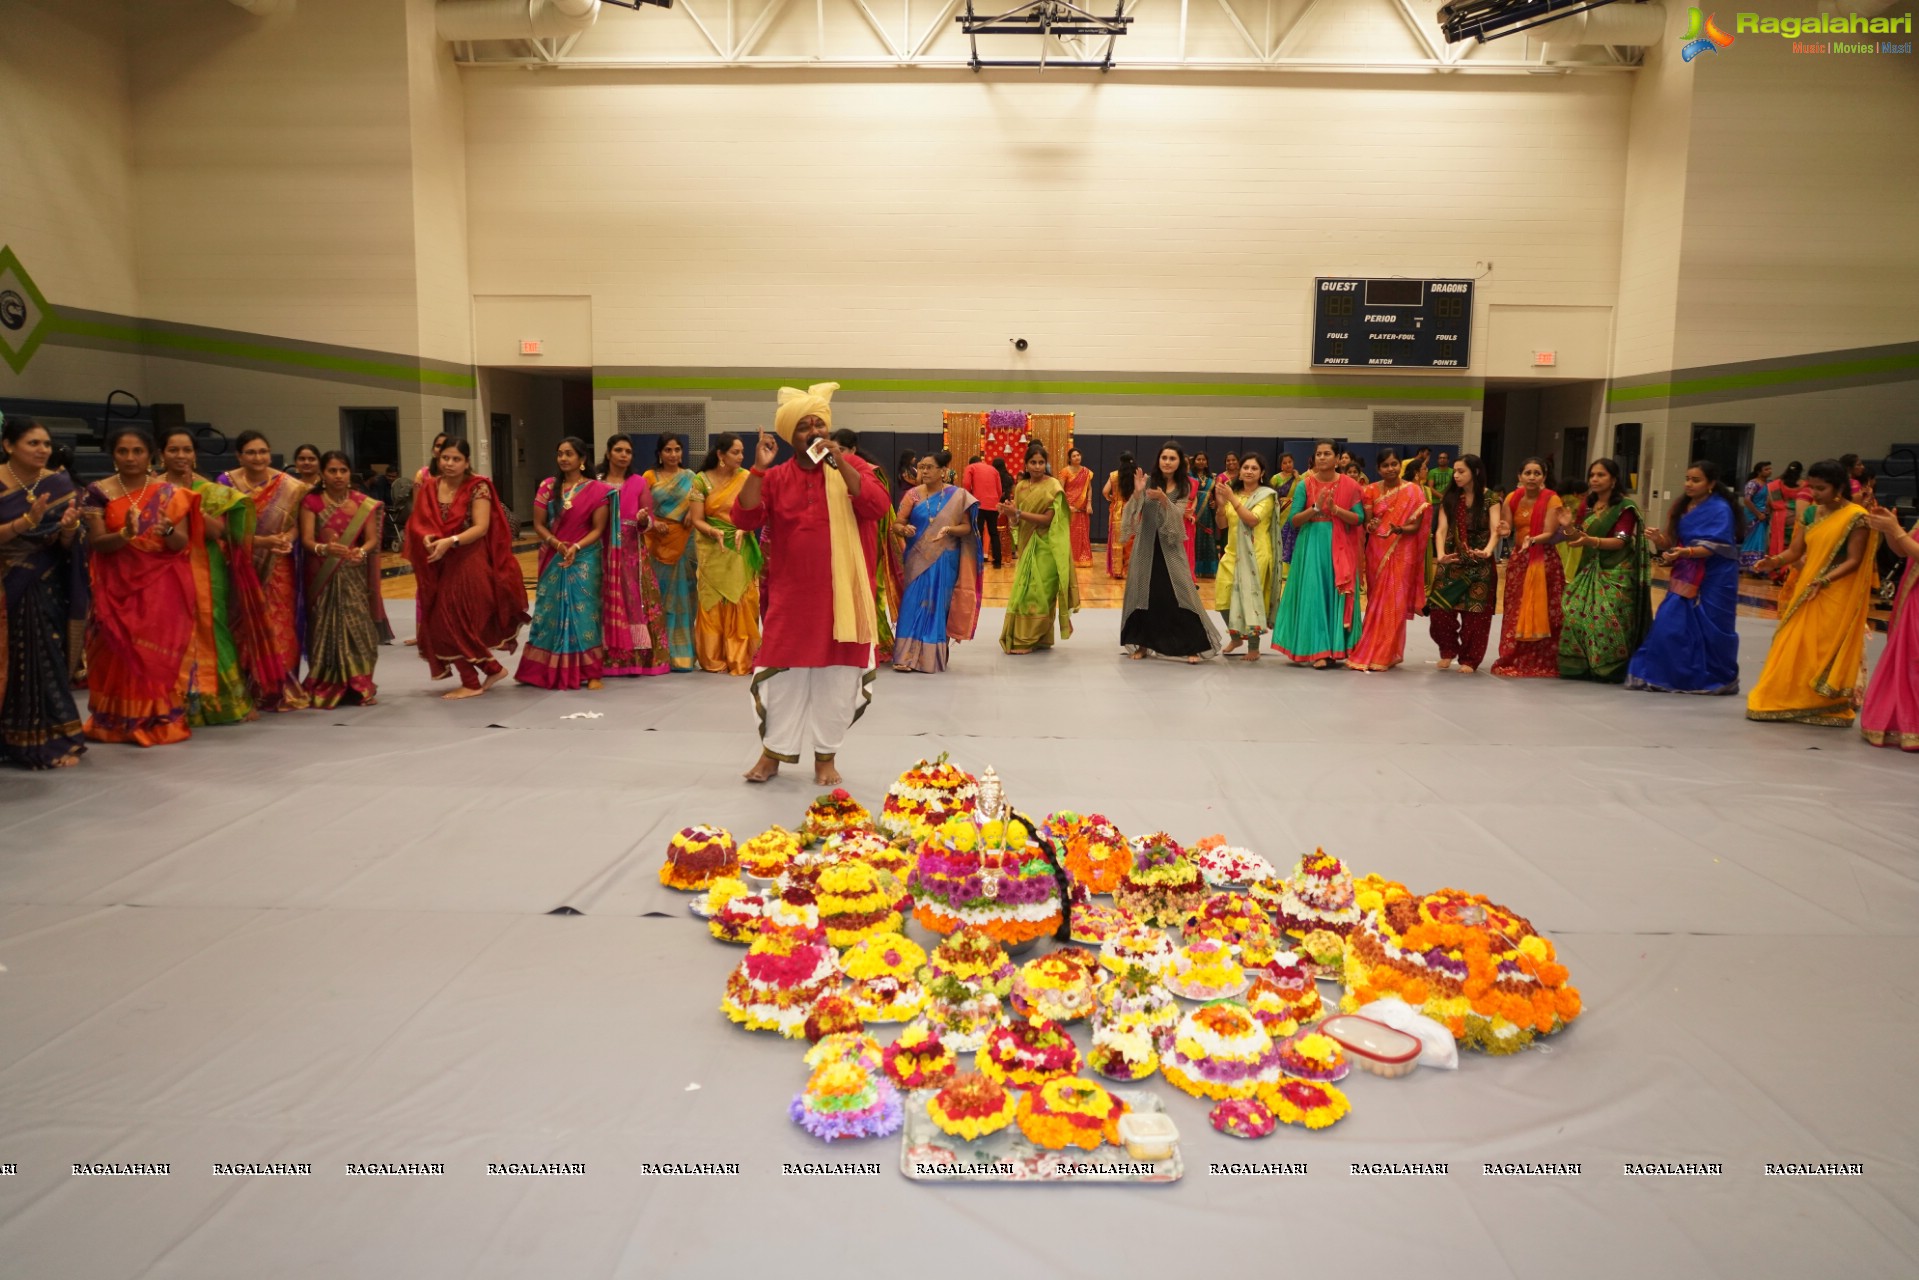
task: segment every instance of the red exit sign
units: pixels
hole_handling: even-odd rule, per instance
[[[544,350],[542,340],[536,339],[524,339],[520,340],[520,355],[525,356],[540,356]]]

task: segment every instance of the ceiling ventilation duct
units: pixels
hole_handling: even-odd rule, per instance
[[[592,28],[599,15],[602,0],[439,0],[435,7],[436,25],[440,39],[450,42],[565,38]]]
[[[1665,37],[1667,11],[1662,3],[1612,4],[1545,24],[1536,33],[1544,44],[1543,55],[1546,62],[1572,60],[1573,50],[1579,46],[1609,46],[1643,48],[1659,44]]]

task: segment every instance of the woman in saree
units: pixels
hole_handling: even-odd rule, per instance
[[[1132,544],[1123,531],[1125,511],[1134,494],[1138,478],[1138,469],[1131,452],[1122,452],[1117,459],[1116,469],[1110,474],[1101,494],[1109,505],[1109,530],[1107,546],[1107,572],[1111,578],[1124,579],[1128,576]]]
[[[1048,472],[1049,460],[1042,444],[1033,441],[1028,445],[1023,474],[1002,505],[1002,511],[1011,522],[1017,565],[1009,592],[1001,638],[1002,651],[1015,656],[1053,647],[1056,622],[1059,640],[1072,637],[1072,616],[1080,607],[1076,573],[1072,563],[1070,517],[1063,487]]]
[[[1443,671],[1455,666],[1462,673],[1473,674],[1483,661],[1488,644],[1491,618],[1497,607],[1496,550],[1504,531],[1504,507],[1486,485],[1486,474],[1482,460],[1476,454],[1463,454],[1452,464],[1451,481],[1438,505],[1434,542],[1436,554],[1434,573],[1427,600],[1430,633],[1441,654],[1436,667]]]
[[[93,613],[88,631],[89,714],[84,731],[89,740],[155,746],[185,741],[190,735],[186,712],[189,678],[187,655],[192,645],[198,612],[188,548],[204,536],[197,496],[150,473],[154,444],[142,429],[123,427],[109,433],[106,440],[116,475],[88,487],[83,510],[89,534]]]
[[[1618,684],[1626,679],[1631,658],[1644,636],[1651,618],[1647,551],[1636,503],[1623,491],[1622,474],[1615,460],[1601,457],[1588,468],[1588,491],[1567,530],[1565,544],[1575,552],[1574,568],[1563,597],[1563,620],[1558,661],[1560,677]]]
[[[656,447],[656,467],[644,473],[653,500],[653,518],[646,532],[647,558],[662,597],[666,646],[673,672],[693,671],[698,663],[694,638],[698,614],[696,559],[689,545],[694,474],[683,466],[685,441],[680,436],[662,434]]]
[[[1137,660],[1159,653],[1183,658],[1191,665],[1219,650],[1219,639],[1199,597],[1193,571],[1194,501],[1197,489],[1186,472],[1185,457],[1177,442],[1168,441],[1159,449],[1154,465],[1125,507],[1122,531],[1133,543],[1123,598],[1121,642]]]
[[[1270,482],[1276,496],[1276,514],[1279,531],[1279,563],[1276,568],[1275,599],[1279,598],[1283,593],[1297,532],[1289,517],[1294,488],[1300,479],[1293,454],[1282,452],[1279,457],[1278,470]]]
[[[1791,597],[1782,597],[1781,620],[1761,674],[1748,699],[1747,718],[1762,721],[1788,721],[1825,726],[1852,726],[1861,689],[1868,613],[1872,599],[1873,565],[1878,535],[1863,508],[1849,497],[1849,474],[1839,462],[1824,459],[1808,468],[1808,482],[1818,514],[1810,529],[1802,527],[1783,556],[1759,561],[1761,570],[1804,562]]]
[[[542,482],[535,495],[534,528],[541,546],[531,627],[515,677],[518,682],[552,690],[600,689],[604,662],[603,632],[604,546],[609,530],[617,530],[609,501],[611,488],[587,474],[587,446],[583,440],[569,436],[556,449],[556,474]]]
[[[1277,494],[1264,484],[1264,462],[1257,453],[1226,456],[1236,470],[1232,475],[1222,471],[1214,488],[1212,506],[1203,509],[1205,521],[1218,524],[1221,549],[1213,593],[1214,602],[1228,628],[1229,640],[1221,655],[1232,654],[1244,643],[1248,646],[1247,661],[1258,661],[1260,638],[1269,629],[1277,601],[1279,551]]]
[[[1214,496],[1219,483],[1232,484],[1237,481],[1237,460],[1229,456],[1227,460],[1228,468],[1216,476],[1212,472],[1208,455],[1198,451],[1191,459],[1191,477],[1196,488],[1194,507],[1195,517],[1195,558],[1194,569],[1196,578],[1211,578],[1217,576],[1224,535],[1228,532],[1218,518],[1220,514]]]
[[[1910,531],[1902,529],[1894,512],[1876,505],[1868,512],[1868,523],[1894,553],[1905,558],[1907,564],[1888,629],[1886,645],[1872,674],[1859,712],[1862,735],[1873,745],[1919,752],[1919,618],[1915,618],[1915,584],[1919,582],[1919,524]]]
[[[321,491],[307,495],[301,514],[301,542],[305,552],[310,667],[304,686],[314,708],[375,704],[377,691],[373,678],[386,617],[380,586],[380,537],[384,516],[383,506],[352,487],[352,468],[345,453],[337,450],[322,454]]]
[[[1564,563],[1557,552],[1567,514],[1557,494],[1547,487],[1544,461],[1531,457],[1522,464],[1518,487],[1506,499],[1506,523],[1521,539],[1507,564],[1499,655],[1491,668],[1494,675],[1515,678],[1557,677],[1560,637],[1563,623]]]
[[[307,487],[309,494],[321,486],[322,453],[315,445],[303,443],[295,448],[290,464],[290,473]]]
[[[407,529],[406,554],[419,579],[418,648],[435,681],[457,673],[461,686],[441,696],[450,700],[479,696],[508,674],[490,651],[516,648],[518,628],[528,621],[525,585],[505,520],[494,520],[498,504],[491,481],[470,471],[471,446],[462,438],[445,444],[434,479],[415,494]]]
[[[1769,555],[1770,511],[1782,486],[1771,478],[1771,463],[1762,461],[1754,465],[1742,490],[1741,498],[1747,531],[1740,548],[1740,563],[1742,572],[1751,573],[1759,560]]]
[[[1422,483],[1408,479],[1395,450],[1383,447],[1375,461],[1380,478],[1361,490],[1365,513],[1365,600],[1362,633],[1348,660],[1349,668],[1362,671],[1385,671],[1403,662],[1407,625],[1426,601],[1425,559],[1430,503]]]
[[[609,677],[634,677],[666,674],[671,668],[665,645],[665,621],[660,593],[645,552],[644,532],[652,520],[651,488],[642,475],[634,471],[632,438],[622,433],[610,437],[598,474],[613,492],[610,500],[617,506],[618,539],[609,538],[605,561],[607,580],[603,593],[602,637],[605,648],[604,674]]]
[[[1364,629],[1358,594],[1362,569],[1361,527],[1366,515],[1360,483],[1338,469],[1338,455],[1331,441],[1319,441],[1314,448],[1313,470],[1296,482],[1285,518],[1295,531],[1290,570],[1276,611],[1272,648],[1295,664],[1322,669],[1346,661]]]
[[[975,638],[985,553],[978,529],[980,514],[977,500],[964,488],[947,484],[935,460],[929,455],[918,462],[918,484],[901,498],[890,536],[901,558],[903,586],[892,660],[895,671],[937,673],[947,668],[949,644]]]
[[[304,596],[298,542],[298,513],[309,487],[293,476],[273,468],[270,443],[263,433],[248,429],[236,440],[241,469],[218,476],[216,482],[240,492],[251,503],[253,532],[249,547],[255,573],[261,585],[268,648],[276,658],[280,679],[269,684],[270,673],[248,672],[258,708],[269,711],[290,711],[305,708],[309,701],[298,679],[304,650]]]
[[[715,434],[695,481],[690,524],[696,535],[698,610],[694,639],[698,665],[707,672],[750,676],[760,642],[759,579],[763,562],[756,533],[739,530],[733,522],[734,506],[749,473],[744,465],[744,446],[740,436],[725,432]]]
[[[1061,470],[1059,479],[1066,497],[1070,520],[1070,536],[1073,562],[1075,566],[1090,566],[1094,563],[1090,535],[1090,513],[1094,473],[1083,465],[1083,453],[1077,448],[1070,448],[1068,456],[1068,465]]]
[[[1744,534],[1738,495],[1720,482],[1715,464],[1698,460],[1685,473],[1681,499],[1674,504],[1664,529],[1649,529],[1648,539],[1669,571],[1668,587],[1642,643],[1630,659],[1626,687],[1630,689],[1728,696],[1739,691],[1738,636],[1736,630],[1739,567],[1738,550]]]
[[[47,469],[53,446],[49,431],[27,416],[12,415],[0,423],[7,461],[0,469],[0,584],[4,584],[4,608],[0,610],[0,743],[0,761],[34,770],[76,766],[86,749],[81,721],[71,690],[71,622],[86,617],[89,587],[80,542],[81,500],[69,473]]]
[[[278,654],[259,643],[265,632],[264,599],[249,556],[229,553],[229,546],[243,544],[252,532],[252,506],[240,493],[197,475],[197,441],[191,430],[180,425],[163,431],[158,439],[164,479],[199,496],[204,536],[188,548],[196,601],[196,623],[193,641],[187,654],[188,722],[190,728],[250,721],[257,718],[247,674],[263,656],[268,663],[278,662]],[[255,662],[242,662],[240,639],[251,641],[247,656]],[[236,575],[249,590],[244,599]],[[280,687],[277,678],[269,687]]]

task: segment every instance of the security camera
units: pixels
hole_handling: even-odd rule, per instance
[[[1024,338],[1015,338],[1010,340],[1017,351],[1023,352],[1027,350],[1029,345],[1028,341]]]

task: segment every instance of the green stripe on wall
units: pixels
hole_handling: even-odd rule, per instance
[[[1608,389],[1607,401],[1613,404],[1807,382],[1919,370],[1919,352],[1804,365],[1790,368],[1761,370]]]
[[[49,317],[49,331],[154,349],[158,353],[180,351],[227,360],[275,364],[317,371],[471,390],[478,385],[474,374],[428,369],[409,364],[327,354],[261,343],[209,337],[144,326],[109,323],[56,314]]]
[[[1182,382],[1028,381],[983,379],[848,379],[841,382],[842,393],[917,393],[984,396],[1104,396],[1165,398],[1332,399],[1478,402],[1483,396],[1479,386],[1415,386],[1382,382],[1299,384]],[[776,391],[791,380],[761,377],[639,376],[595,375],[595,391]]]

